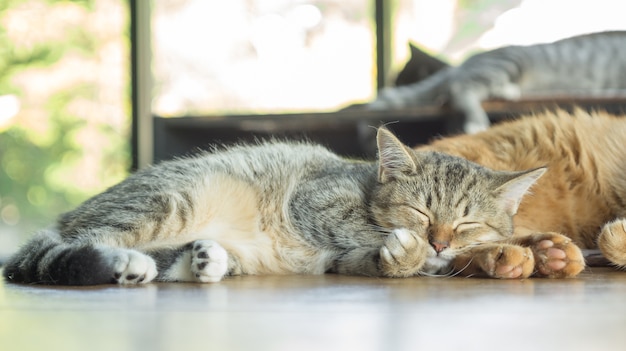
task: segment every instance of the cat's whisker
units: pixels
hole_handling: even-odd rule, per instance
[[[484,243],[482,242],[475,242],[477,243],[472,243],[465,246],[457,249],[457,255],[459,254],[463,254],[469,252],[470,252],[476,247],[478,247]]]
[[[419,272],[420,277],[421,276],[434,277],[448,278],[456,276],[459,273],[454,272],[454,268],[450,268],[447,272],[443,273],[437,273]]]
[[[421,270],[418,274],[419,276],[434,277],[448,277],[448,275],[449,273],[440,274],[434,273],[423,272]]]
[[[369,224],[366,226],[372,229],[372,230],[377,231],[383,234],[389,234],[393,232],[393,229],[391,229],[373,224]]]
[[[460,269],[452,275],[450,276],[452,277],[456,276],[460,274],[469,267],[472,263],[474,258],[472,257],[465,266]],[[465,277],[469,277],[472,275],[469,275]]]

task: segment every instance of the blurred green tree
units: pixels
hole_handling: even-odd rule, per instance
[[[117,182],[126,176],[129,163],[129,109],[128,17],[126,3],[122,0],[77,0],[73,1],[31,0],[2,0],[0,4],[0,252],[3,245],[2,237],[16,232],[22,233],[18,241],[23,240],[34,230],[51,222],[59,213],[70,209],[89,196]]]

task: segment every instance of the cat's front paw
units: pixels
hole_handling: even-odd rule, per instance
[[[464,132],[468,134],[475,134],[486,130],[490,127],[488,123],[484,123],[476,122],[469,121],[464,124]]]
[[[571,241],[571,239],[563,235],[555,233],[532,234],[532,241],[529,246],[533,252],[535,260],[536,275],[541,277],[556,278],[562,278],[573,277],[577,275],[584,269],[585,265],[584,257],[580,248]]]
[[[213,240],[196,240],[193,245],[191,260],[191,271],[195,278],[200,282],[219,282],[226,274],[228,270],[228,253],[223,247]]]
[[[472,264],[480,266],[480,270],[490,277],[504,279],[514,279],[527,278],[533,273],[534,265],[533,253],[530,249],[520,246],[508,244],[484,244],[473,249]]]
[[[153,280],[157,274],[156,262],[149,256],[137,251],[129,249],[112,248],[107,250],[106,256],[109,261],[109,266],[112,271],[112,282],[124,285],[131,284],[136,284],[147,283]]]
[[[385,239],[384,245],[380,250],[380,259],[382,274],[388,277],[407,277],[417,275],[427,259],[427,254],[428,244],[419,236],[415,233],[406,229],[395,229]]]
[[[604,225],[598,239],[598,245],[604,256],[614,264],[624,268],[626,267],[626,219],[618,219]]]

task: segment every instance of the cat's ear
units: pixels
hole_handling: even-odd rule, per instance
[[[500,203],[508,214],[512,216],[516,214],[523,197],[528,191],[531,186],[546,172],[547,168],[543,167],[521,172],[509,173],[504,177],[509,178],[504,183],[496,188],[495,193]]]
[[[415,174],[417,167],[416,161],[412,155],[412,151],[407,147],[388,130],[382,127],[378,129],[377,138],[379,164],[378,177],[379,182],[384,183],[390,180],[396,179],[403,176]]]
[[[419,56],[419,54],[421,51],[414,43],[410,42],[408,42],[409,49],[411,56],[412,57]]]

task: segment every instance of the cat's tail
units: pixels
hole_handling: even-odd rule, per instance
[[[385,88],[380,91],[376,99],[365,106],[368,109],[374,110],[389,109],[394,109],[433,105],[439,106],[449,101],[449,94],[448,85],[449,77],[454,67],[450,67],[441,70],[421,81],[409,85]]]
[[[82,245],[69,244],[64,242],[56,229],[51,228],[40,231],[26,244],[6,262],[3,272],[4,278],[9,282],[30,284],[67,285],[91,285],[111,283],[116,282],[111,270],[111,263],[104,250],[92,244]]]

